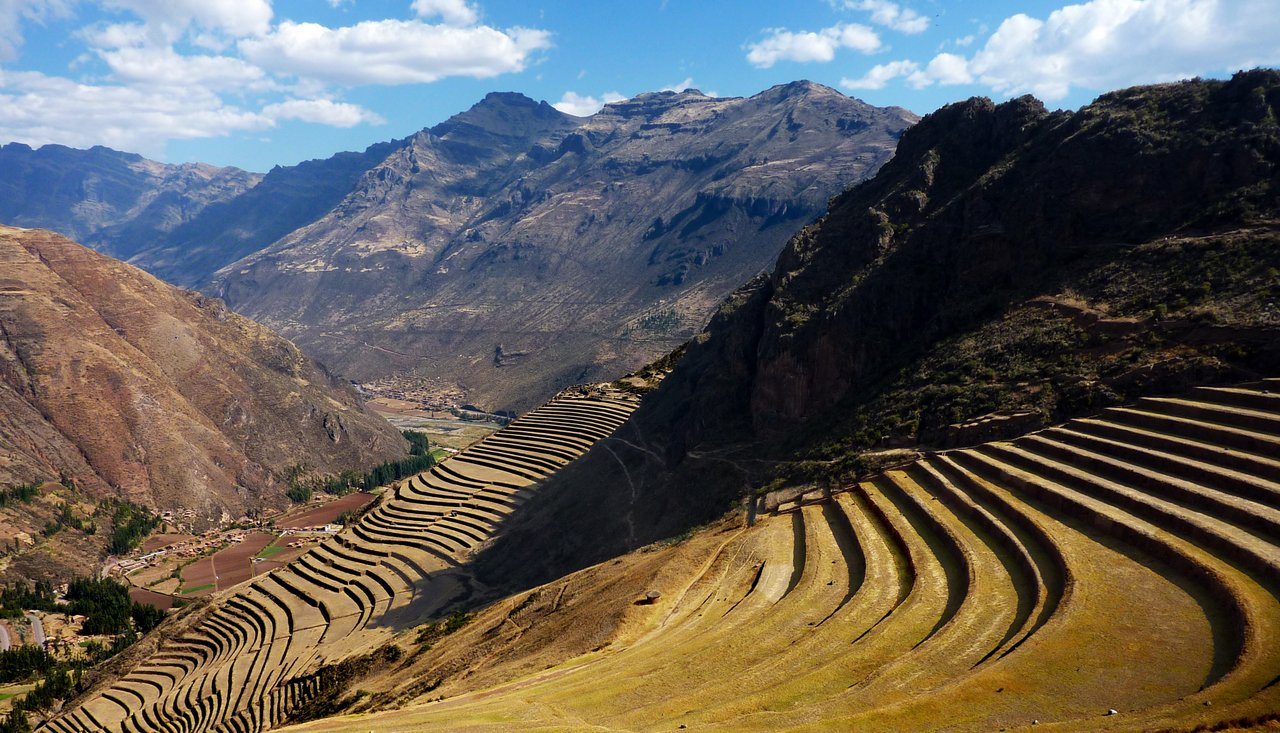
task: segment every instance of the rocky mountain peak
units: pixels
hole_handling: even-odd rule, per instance
[[[431,135],[440,138],[469,139],[491,136],[510,138],[527,139],[549,131],[572,127],[577,119],[559,111],[544,101],[536,101],[522,94],[513,92],[491,92],[465,112],[455,115],[428,130]]]

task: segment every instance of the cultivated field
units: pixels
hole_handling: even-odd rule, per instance
[[[218,595],[196,616],[176,619],[167,626],[169,638],[122,677],[95,688],[46,725],[52,731],[123,729],[133,731],[261,730],[286,717],[316,691],[321,680],[313,674],[319,667],[367,652],[391,639],[393,626],[405,627],[447,605],[462,587],[458,576],[450,572],[473,548],[490,538],[499,521],[525,501],[540,480],[612,433],[636,406],[632,396],[606,394],[558,398],[428,471],[402,482],[357,524],[317,546],[288,565],[261,576],[232,593]],[[247,542],[222,551],[249,558]],[[217,555],[206,563],[211,575]]]
[[[298,528],[319,526],[335,522],[341,514],[345,512],[358,510],[374,500],[374,494],[360,492],[355,492],[328,502],[320,506],[305,509],[284,515],[275,521],[276,526],[280,528]]]

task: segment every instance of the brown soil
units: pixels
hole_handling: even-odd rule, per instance
[[[276,521],[276,526],[282,528],[297,528],[317,526],[334,522],[343,512],[356,510],[366,505],[375,498],[373,494],[362,492],[356,492],[327,503],[318,507],[306,508],[296,513],[290,513]]]
[[[138,587],[133,587],[129,589],[129,596],[132,601],[136,603],[152,606],[163,611],[171,609],[175,600],[173,596]]]
[[[247,536],[244,541],[221,550],[211,557],[217,579],[218,590],[223,590],[253,577],[252,559],[259,552],[274,541],[275,535],[259,532],[254,532]]]
[[[142,543],[140,551],[143,555],[171,545],[195,539],[194,536],[187,534],[158,534],[149,537]]]

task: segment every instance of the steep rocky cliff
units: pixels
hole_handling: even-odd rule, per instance
[[[238,310],[280,331],[338,372],[364,380],[401,373],[464,389],[471,402],[492,409],[530,407],[567,384],[617,375],[671,349],[696,331],[724,295],[769,264],[790,233],[822,211],[830,196],[874,172],[891,154],[898,137],[916,118],[902,109],[878,109],[814,83],[796,82],[747,98],[711,98],[694,90],[648,94],[607,106],[591,118],[576,118],[517,94],[491,94],[470,110],[414,136],[364,175],[347,197],[325,216],[219,272],[213,290]]]
[[[172,287],[130,266],[94,252],[48,231],[0,227],[0,476],[0,485],[66,478],[84,495],[99,499],[115,497],[187,514],[197,526],[234,518],[253,508],[285,505],[283,473],[299,463],[319,473],[361,468],[404,455],[408,447],[396,430],[364,407],[350,387],[334,379],[287,341],[229,310],[219,301]]]
[[[1276,185],[1280,169],[1280,72],[1255,70],[1223,81],[1197,81],[1117,91],[1076,112],[1052,112],[1028,96],[997,105],[977,98],[935,111],[903,135],[897,154],[876,177],[833,199],[828,215],[790,240],[769,276],[757,278],[729,299],[622,431],[619,443],[571,467],[538,497],[482,562],[492,576],[544,579],[716,517],[744,493],[791,482],[842,480],[869,468],[879,447],[948,445],[979,434],[960,423],[1000,410],[1019,410],[1019,426],[1084,413],[1153,392],[1173,392],[1190,382],[1239,381],[1280,371],[1280,214]]]

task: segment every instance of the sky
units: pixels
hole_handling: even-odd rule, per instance
[[[1030,92],[1053,108],[1075,109],[1112,89],[1197,76],[1221,78],[1238,69],[1280,65],[1280,0],[1026,0],[475,0],[0,0],[0,142],[113,147],[167,162],[199,161],[260,171],[412,134],[468,108],[490,91],[517,91],[575,115],[593,114],[602,104],[645,92],[694,87],[711,96],[749,96],[796,79],[811,79],[876,105],[899,105],[921,114],[975,95],[1001,100]]]

